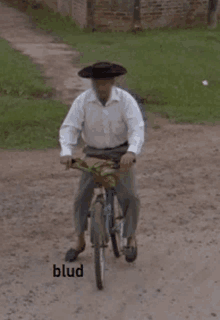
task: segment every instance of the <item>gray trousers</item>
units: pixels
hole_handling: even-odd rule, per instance
[[[140,201],[137,188],[136,175],[135,177],[136,168],[136,164],[133,164],[130,169],[126,172],[120,174],[119,180],[117,186],[115,187],[116,193],[117,198],[125,217],[125,222],[123,234],[123,237],[127,238],[133,234],[137,228],[137,224],[139,216],[140,206]],[[73,219],[75,226],[75,231],[77,235],[87,230],[88,224],[87,217],[90,206],[92,201],[94,188],[94,180],[92,174],[87,172],[82,172],[80,182],[78,187],[75,192],[74,201]],[[85,162],[87,157],[84,157]]]

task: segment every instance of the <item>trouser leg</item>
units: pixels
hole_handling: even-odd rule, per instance
[[[125,222],[123,234],[123,237],[127,238],[128,237],[135,233],[137,226],[139,216],[140,206],[140,201],[138,193],[136,177],[135,173],[136,171],[136,166],[132,165],[128,172],[120,174],[120,178],[117,186],[116,187],[117,198],[125,217]]]
[[[93,197],[94,185],[94,180],[92,174],[87,172],[82,172],[82,173],[79,185],[76,191],[74,199],[73,218],[74,223],[75,231],[77,235],[78,236],[87,229],[88,225],[88,213],[91,203]]]

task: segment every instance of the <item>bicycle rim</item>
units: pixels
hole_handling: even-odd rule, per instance
[[[104,285],[104,281],[105,261],[105,256],[104,237],[103,233],[104,229],[104,221],[102,213],[102,206],[99,202],[95,204],[95,229],[93,229],[94,243],[94,255],[95,269],[96,283],[97,287],[99,290],[103,289]]]

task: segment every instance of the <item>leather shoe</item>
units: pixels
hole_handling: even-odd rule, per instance
[[[125,247],[125,259],[127,262],[131,262],[135,261],[135,260],[137,257],[137,247],[132,246],[130,247]]]
[[[68,250],[65,257],[65,261],[70,262],[72,262],[76,260],[79,254],[85,250],[85,248],[86,244],[84,244],[82,248],[80,250],[72,249],[72,248]]]
[[[134,245],[131,245],[127,244],[127,246],[125,248],[125,260],[128,262],[133,262],[137,257],[137,244],[136,239],[134,234],[133,238],[134,236]],[[128,244],[129,242],[130,238],[129,240],[128,238]]]

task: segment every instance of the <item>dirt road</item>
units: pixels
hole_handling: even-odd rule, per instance
[[[191,320],[220,319],[220,136],[220,126],[188,125],[180,125],[172,124],[163,119],[156,119],[161,128],[155,130],[149,122],[148,139],[138,160],[137,171],[141,204],[140,222],[137,229],[138,251],[138,259],[132,264],[128,264],[123,258],[115,259],[110,245],[107,254],[106,285],[104,291],[97,291],[95,282],[93,253],[87,232],[87,247],[75,263],[64,263],[65,252],[73,245],[74,234],[72,224],[73,192],[79,181],[80,173],[73,171],[65,171],[59,162],[59,149],[43,151],[24,152],[0,150],[0,241],[1,245],[0,298],[0,320],[70,320],[74,319],[87,320],[128,320],[180,320],[187,319]],[[76,74],[78,70],[72,63],[72,58],[79,55],[66,45],[62,46],[54,43],[54,38],[32,28],[30,23],[25,15],[0,3],[0,36],[8,40],[14,48],[28,55],[37,63],[41,65],[49,82],[55,89],[55,97],[70,105],[80,92],[85,90],[91,84],[81,81]],[[66,277],[53,277],[53,264],[61,269],[62,265],[76,269],[83,265],[83,276],[70,278]],[[80,148],[76,156],[83,155]],[[56,77],[58,67],[60,76]]]

